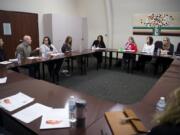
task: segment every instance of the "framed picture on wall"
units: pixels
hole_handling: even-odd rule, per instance
[[[11,24],[12,23],[6,23],[8,22],[4,23],[3,24],[3,35],[8,36],[12,35]]]

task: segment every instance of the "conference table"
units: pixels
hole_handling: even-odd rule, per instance
[[[121,111],[125,108],[129,108],[133,110],[141,121],[142,121],[146,128],[149,130],[156,124],[152,122],[154,114],[156,113],[156,104],[160,97],[163,96],[168,100],[168,99],[170,95],[175,89],[180,88],[180,59],[175,59],[167,70],[160,78],[156,83],[143,98],[143,99],[134,104],[126,105],[118,103],[108,110],[111,111]],[[111,130],[108,125],[104,116],[102,118],[95,122],[87,131],[88,135],[99,134],[100,130],[101,131],[101,135],[110,135],[112,134]]]
[[[78,92],[59,86],[53,84],[45,81],[39,80],[34,79],[18,73],[11,71],[7,71],[6,75],[7,75],[8,79],[7,83],[3,85],[1,85],[0,93],[0,98],[3,98],[17,93],[20,92],[24,93],[36,99],[35,100],[34,102],[28,105],[16,110],[12,112],[9,112],[2,109],[0,114],[3,126],[10,131],[15,134],[26,134],[24,135],[31,134],[38,134],[43,135],[50,134],[57,135],[62,134],[66,135],[71,134],[79,135],[80,134],[84,134],[86,129],[92,125],[95,121],[101,117],[103,117],[104,112],[106,111],[113,106],[114,106],[114,102],[105,101],[92,96],[88,95],[87,94]],[[40,103],[47,106],[55,108],[63,108],[66,103],[68,99],[72,95],[76,97],[76,98],[85,99],[87,102],[87,114],[85,127],[76,128],[76,127],[69,128],[65,129],[43,130],[40,130],[40,124],[41,120],[40,118],[36,120],[29,124],[24,123],[18,120],[17,120],[11,116],[12,114],[21,110],[26,107],[31,105],[34,103]]]
[[[14,69],[20,67],[26,67],[39,64],[43,66],[37,66],[39,67],[39,78],[41,78],[40,75],[40,71],[43,71],[42,72],[42,79],[45,79],[45,66],[48,62],[52,62],[58,60],[62,60],[66,59],[67,61],[67,67],[69,71],[73,72],[73,68],[74,62],[72,61],[77,58],[80,65],[79,67],[80,67],[81,74],[86,74],[87,71],[86,70],[88,62],[87,63],[88,57],[88,55],[90,55],[95,52],[92,51],[87,49],[88,50],[79,51],[75,51],[64,53],[65,54],[53,55],[48,57],[44,57],[34,56],[23,59],[19,62],[16,61],[6,65],[0,64],[0,67],[6,67],[8,69]],[[40,69],[41,67],[43,69],[41,70]],[[70,67],[71,65],[71,69]]]
[[[109,69],[111,69],[112,65],[113,55],[114,52],[116,55],[116,61],[118,61],[118,54],[127,54],[131,56],[148,56],[154,58],[158,58],[169,59],[173,60],[175,56],[171,55],[157,55],[156,53],[152,54],[149,54],[141,52],[136,52],[136,53],[128,51],[116,49],[106,48],[100,48],[98,49],[90,49],[78,50],[62,54],[58,55],[56,55],[44,58],[42,57],[34,57],[34,59],[23,59],[22,58],[21,63],[14,62],[11,64],[9,64],[5,67],[9,69],[12,68],[24,66],[38,64],[42,64],[42,72],[43,80],[45,77],[45,72],[44,65],[50,61],[53,61],[63,59],[68,59],[68,70],[71,70],[72,73],[73,72],[74,62],[73,62],[75,58],[79,57],[80,66],[81,74],[85,74],[87,73],[88,59],[89,55],[91,55],[98,52],[103,52],[105,53],[104,62],[104,67],[107,68],[107,64]],[[128,63],[128,71],[131,70],[129,64],[131,63]],[[71,69],[70,68],[70,63],[71,65]],[[131,58],[130,56],[129,58]],[[0,66],[2,66],[1,64]],[[107,63],[108,61],[108,64]]]
[[[108,48],[104,50],[105,54],[105,67],[107,67],[107,62],[108,60],[106,59],[110,59],[109,60],[108,64],[109,62],[108,68],[111,69],[112,65],[113,54],[116,54],[116,62],[117,62],[119,58],[118,59],[118,54],[128,54],[129,56],[136,56],[134,57],[139,56],[148,56],[154,58],[158,59],[157,58],[169,59],[173,60],[174,58],[174,56],[172,55],[161,55],[154,53],[155,54],[150,54],[143,52],[137,51],[139,52],[132,52],[127,50],[126,52],[126,50],[112,49],[109,48],[108,50]],[[129,63],[128,62],[128,72],[131,70],[133,69],[130,69],[129,70],[130,66],[129,68]],[[128,57],[130,58],[132,57]]]
[[[16,66],[26,65],[23,63],[20,65],[15,65],[11,64],[6,67],[0,65],[0,74],[8,77],[7,83],[0,86],[0,99],[17,93],[22,92],[36,99],[34,102],[12,112],[8,112],[1,108],[0,111],[0,116],[1,120],[0,124],[12,133],[17,134],[26,135],[31,134],[50,135],[48,134],[57,135],[95,135],[106,135],[104,134],[112,135],[111,131],[104,117],[104,112],[111,111],[121,111],[125,108],[131,108],[141,120],[148,129],[150,129],[153,127],[153,123],[151,123],[153,115],[156,111],[155,106],[160,96],[164,96],[168,99],[168,96],[172,91],[180,86],[180,60],[175,58],[171,65],[165,73],[161,77],[148,93],[146,94],[142,100],[136,103],[130,105],[126,105],[119,103],[103,100],[93,96],[88,95],[85,93],[77,92],[77,91],[62,87],[42,80],[38,80],[19,73],[14,72],[7,69]],[[72,95],[79,98],[87,100],[87,114],[85,127],[78,128],[74,127],[61,129],[45,130],[40,130],[40,126],[41,118],[38,119],[28,124],[22,122],[16,119],[11,116],[12,114],[21,110],[31,105],[36,102],[48,106],[55,108],[63,108],[68,99]],[[87,50],[82,52],[75,52],[73,56],[72,54],[66,57],[85,55],[89,55],[97,51]],[[46,61],[48,60],[37,59],[33,60],[27,60],[26,64],[32,64]],[[53,59],[59,59],[62,57],[58,56],[59,57]]]

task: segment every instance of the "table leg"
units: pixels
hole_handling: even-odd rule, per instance
[[[71,58],[71,71],[73,74],[74,65],[73,59],[74,60],[75,59]]]
[[[45,70],[44,63],[42,63],[42,77],[44,81],[45,79]]]
[[[118,61],[118,56],[119,52],[116,52],[116,64]]]
[[[104,67],[106,70],[107,66],[107,52],[105,50],[105,62]]]
[[[112,65],[112,52],[109,52],[109,69],[111,69]]]

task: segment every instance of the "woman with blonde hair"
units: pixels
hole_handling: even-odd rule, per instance
[[[61,49],[61,50],[63,53],[70,52],[71,52],[72,48],[72,37],[71,36],[67,36],[63,45]]]
[[[154,122],[156,122],[157,126],[153,128],[149,134],[147,135],[180,135],[180,86],[179,88],[175,90],[172,94],[164,112],[158,113],[156,114],[154,118]]]
[[[126,42],[124,49],[126,50],[124,51],[130,52],[132,53],[123,53],[122,63],[121,66],[122,64],[122,69],[123,69],[129,65],[130,69],[129,67],[128,71],[129,69],[132,73],[133,69],[133,68],[136,62],[136,55],[133,54],[136,53],[138,51],[137,46],[133,37],[131,35],[128,39],[127,44]]]

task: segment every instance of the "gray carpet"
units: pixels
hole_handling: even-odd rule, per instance
[[[74,74],[70,77],[61,77],[60,80],[59,85],[73,89],[78,91],[87,93],[87,94],[95,96],[104,99],[108,100],[125,104],[129,104],[134,103],[142,99],[147,92],[148,92],[158,79],[157,77],[153,77],[153,75],[144,74],[140,73],[129,74],[123,71],[122,71],[118,68],[114,68],[111,70],[104,69],[100,69],[98,72],[95,68],[91,67],[88,70],[88,71],[87,75],[81,75],[76,73]]]

